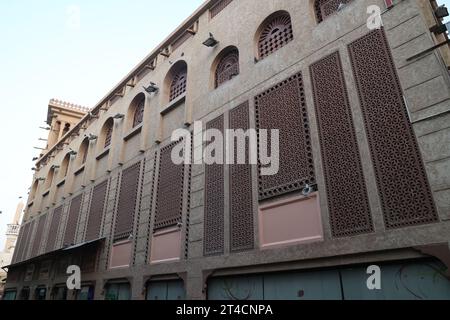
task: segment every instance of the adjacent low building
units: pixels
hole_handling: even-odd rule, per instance
[[[450,299],[450,205],[450,76],[450,54],[442,23],[446,10],[433,1],[411,0],[396,1],[372,0],[212,0],[207,1],[96,105],[63,133],[53,131],[54,141],[36,163],[36,169],[15,256],[8,270],[7,292],[14,292],[18,299],[160,299]],[[194,122],[200,121],[204,130],[251,129],[280,129],[280,166],[277,175],[262,175],[263,165],[175,164],[170,156],[182,141],[170,141],[174,129],[190,129],[194,143],[203,136],[194,132]],[[81,266],[81,290],[69,290],[66,286],[68,265]],[[381,268],[381,290],[371,290],[367,285],[369,265]],[[53,127],[59,122],[48,120]],[[198,146],[192,157],[198,157]]]

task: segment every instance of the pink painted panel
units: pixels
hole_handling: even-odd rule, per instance
[[[131,259],[132,249],[132,242],[130,241],[123,241],[115,244],[113,246],[111,254],[110,264],[110,268],[122,268],[129,267]]]
[[[316,193],[306,198],[302,196],[281,201],[260,207],[259,212],[260,238],[261,248],[264,249],[319,241],[323,241],[323,231],[318,193]]]
[[[180,260],[181,256],[181,230],[178,228],[169,228],[167,229],[161,230],[153,235],[151,251],[150,263],[160,263],[176,261]]]

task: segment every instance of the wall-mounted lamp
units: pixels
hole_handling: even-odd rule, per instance
[[[60,166],[58,165],[54,165],[50,168],[52,169],[56,169],[54,170],[59,169],[60,169]]]
[[[155,83],[151,82],[150,81],[150,85],[147,87],[143,87],[146,92],[150,94],[156,93],[160,90],[159,89]]]
[[[123,114],[118,113],[112,118],[118,120],[125,118],[124,117],[126,116]]]
[[[40,158],[36,157],[35,157],[31,160],[34,161],[36,161]]]
[[[444,6],[446,5],[442,5],[437,8],[436,7],[435,14],[438,19],[442,19],[448,16],[449,16],[449,14],[448,9]]]
[[[68,154],[71,156],[76,156],[78,153],[72,149],[71,148]]]
[[[39,177],[41,178],[37,178],[37,181],[45,181],[45,178]]]
[[[211,32],[210,34],[209,32],[209,38],[203,42],[203,46],[204,45],[208,47],[214,47],[219,43],[214,37]]]
[[[98,136],[91,134],[87,135],[84,136],[89,138],[88,139],[89,141],[93,141],[98,139]]]
[[[89,117],[92,118],[98,119],[100,117],[97,115],[95,115],[91,112],[89,112]]]
[[[31,168],[32,171],[37,171],[37,169],[35,168]]]

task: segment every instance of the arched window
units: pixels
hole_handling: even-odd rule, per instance
[[[184,63],[179,63],[173,68],[171,72],[172,74],[170,86],[169,101],[170,102],[181,96],[186,92],[187,82],[187,65]]]
[[[227,49],[220,55],[219,61],[216,68],[215,75],[215,87],[217,88],[222,84],[230,80],[234,77],[238,75],[240,71],[239,64],[239,52],[237,48],[234,47]]]
[[[52,169],[51,167],[47,176],[47,178],[45,182],[45,186],[44,190],[46,190],[50,189],[50,186],[51,188],[53,182],[54,174],[55,169],[52,166]]]
[[[81,145],[80,149],[79,154],[81,158],[81,162],[80,165],[84,165],[85,164],[87,160],[87,156],[89,151],[89,141],[86,137],[86,139],[84,139]]]
[[[317,22],[317,23],[321,23],[324,19],[335,12],[337,12],[339,8],[339,6],[344,5],[348,3],[353,0],[314,0],[314,8],[316,16]]]
[[[260,28],[260,31],[258,39],[258,48],[259,58],[263,59],[284,46],[288,43],[293,40],[293,32],[290,15],[286,12],[282,12],[276,13],[267,18]]]
[[[67,176],[70,160],[70,156],[71,155],[67,154],[64,159],[61,165],[61,173],[60,177],[63,178]]]
[[[32,200],[35,198],[39,183],[38,179],[37,181],[36,179],[35,182],[33,184],[32,188],[30,192],[29,198]]]
[[[133,126],[133,128],[138,126],[139,125],[143,122],[144,113],[145,103],[145,98],[142,98],[137,102],[136,107],[134,111]]]
[[[112,118],[111,118],[107,120],[102,130],[102,136],[103,142],[104,140],[103,146],[105,149],[109,147],[111,144],[112,140],[113,128],[114,122]]]

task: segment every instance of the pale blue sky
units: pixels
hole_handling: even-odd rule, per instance
[[[201,4],[203,0],[42,0],[16,0],[12,1],[0,0],[0,99],[1,103],[0,149],[2,153],[0,160],[0,212],[0,250],[3,249],[5,227],[11,220],[20,196],[26,201],[28,188],[31,184],[33,163],[32,158],[40,153],[32,146],[43,146],[44,142],[38,142],[39,137],[46,138],[47,132],[38,129],[46,118],[47,104],[51,97],[92,107],[139,62]],[[441,0],[440,3],[450,6],[450,0]],[[77,11],[80,13],[78,26]]]
[[[12,219],[19,196],[23,196],[25,202],[32,177],[33,157],[38,155],[39,151],[32,148],[36,146],[43,146],[44,142],[38,142],[39,137],[46,138],[47,132],[37,129],[45,123],[48,102],[52,97],[87,106],[93,106],[180,24],[203,3],[203,0],[71,0],[16,0],[12,1],[0,0],[0,108],[2,122],[0,128],[0,212],[0,252],[3,248],[6,225]],[[78,26],[77,11],[80,13]]]

